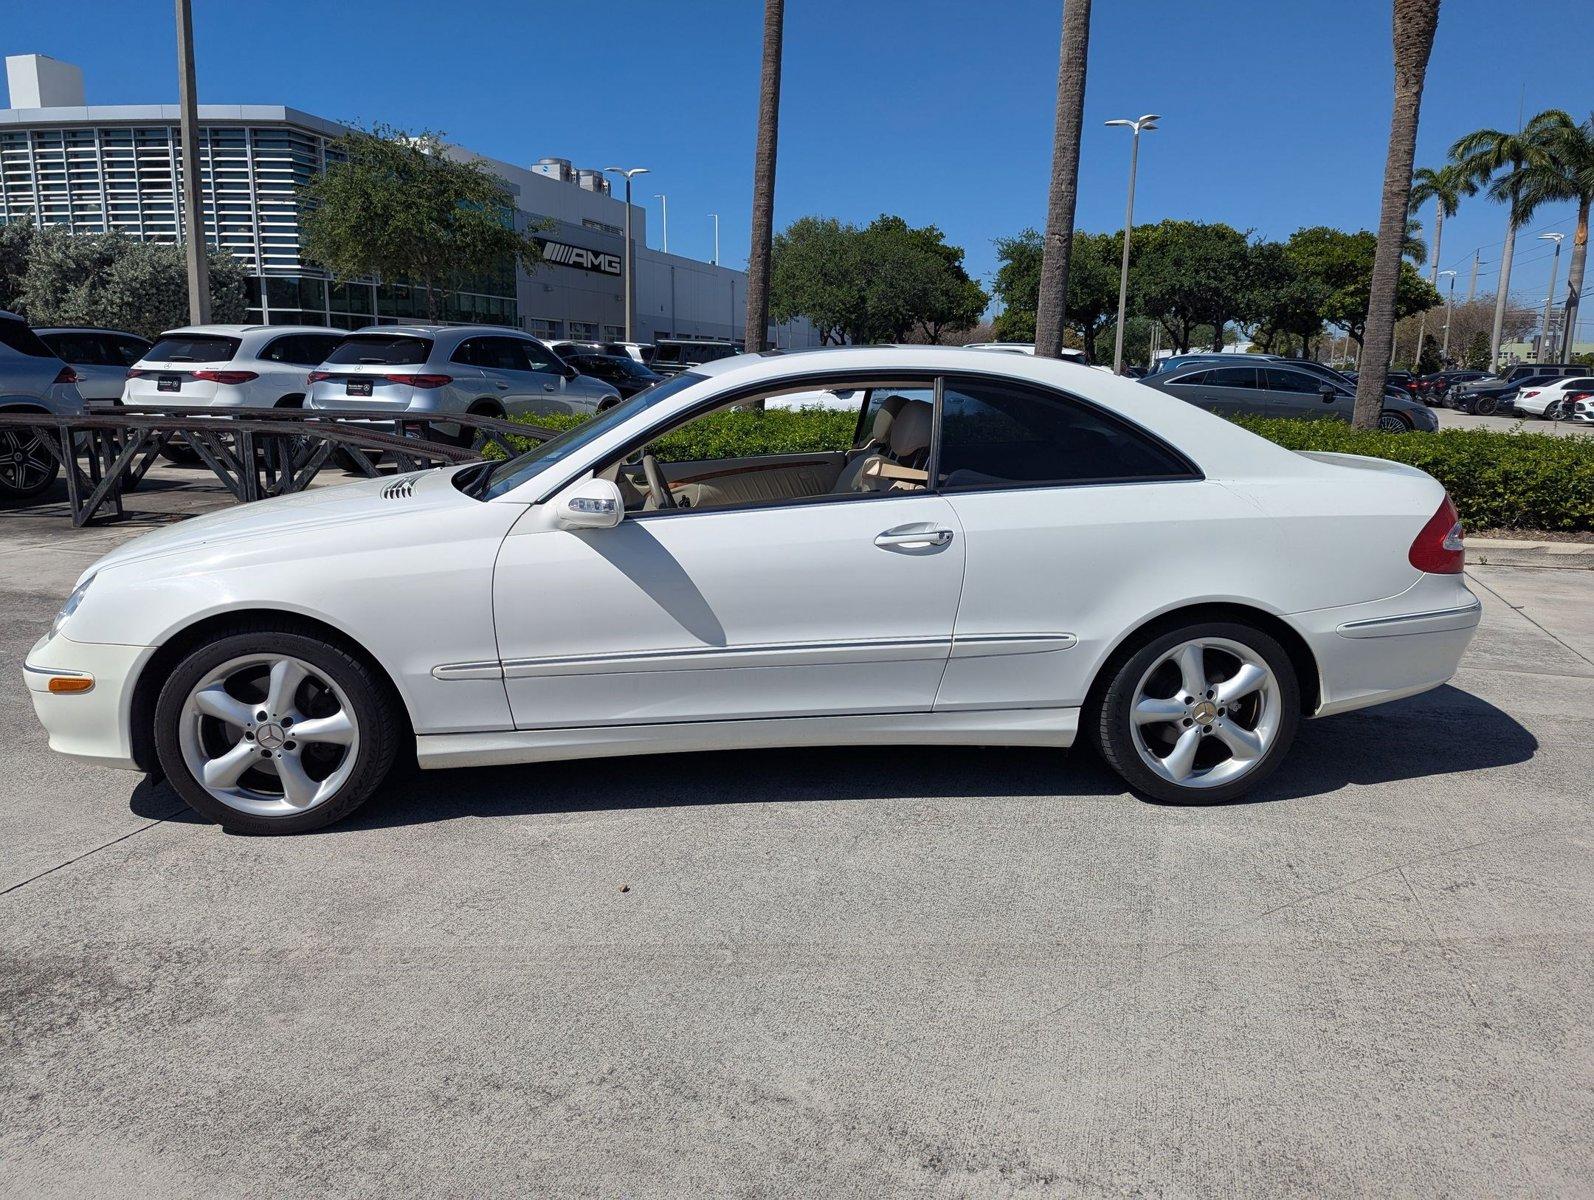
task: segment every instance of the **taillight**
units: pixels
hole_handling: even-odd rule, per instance
[[[441,387],[452,382],[452,377],[439,374],[388,374],[384,378],[391,382],[429,389]]]
[[[1542,389],[1535,388],[1523,391],[1520,394],[1521,398],[1530,398],[1538,395]]]
[[[1437,574],[1451,574],[1463,572],[1464,566],[1463,530],[1457,510],[1447,493],[1440,507],[1424,526],[1411,545],[1408,556],[1411,565],[1420,571]]]
[[[307,382],[312,384],[326,380],[331,378],[331,373],[324,371],[311,371],[307,378]]]
[[[143,369],[134,368],[130,368],[127,372],[127,378],[141,378],[151,373]]]
[[[56,384],[75,384],[79,381],[79,377],[75,370],[70,366],[63,366],[53,381]]]
[[[232,385],[241,384],[258,379],[257,373],[247,371],[199,370],[193,373],[193,378],[197,380],[215,382],[219,384]]]

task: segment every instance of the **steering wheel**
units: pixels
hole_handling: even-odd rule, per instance
[[[655,456],[646,452],[642,457],[641,463],[649,491],[658,509],[672,509],[677,507],[676,501],[665,480],[663,473]]]

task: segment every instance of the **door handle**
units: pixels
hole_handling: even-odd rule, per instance
[[[945,546],[953,540],[953,531],[945,528],[925,529],[899,529],[886,530],[875,537],[874,544],[879,547],[927,548],[933,546]]]
[[[552,383],[545,383],[542,385],[545,392],[553,392],[557,390],[557,386]]]
[[[510,386],[508,382],[500,380],[496,382],[496,386],[501,390],[508,390]]]

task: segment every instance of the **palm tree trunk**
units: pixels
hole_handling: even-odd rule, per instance
[[[1036,354],[1048,357],[1059,358],[1063,342],[1063,322],[1076,206],[1083,106],[1085,90],[1091,0],[1065,0],[1062,22],[1052,167],[1036,318]]]
[[[1568,290],[1563,312],[1560,351],[1557,361],[1569,361],[1575,344],[1579,298],[1583,285],[1587,251],[1591,202],[1586,197],[1579,205],[1573,248],[1569,265]]]
[[[1507,302],[1517,228],[1517,207],[1514,197],[1508,207],[1508,228],[1503,247],[1491,332],[1489,369],[1493,370],[1498,366],[1503,332],[1504,315]]]
[[[751,240],[747,277],[747,307],[745,342],[747,352],[755,353],[765,349],[769,314],[769,287],[772,247],[773,200],[775,182],[781,71],[784,0],[765,0],[764,36],[751,224]]]
[[[1440,0],[1393,0],[1393,39],[1395,74],[1394,99],[1377,242],[1371,284],[1367,319],[1362,331],[1363,367],[1358,378],[1353,424],[1362,429],[1376,428],[1382,412],[1384,390],[1393,346],[1396,290],[1404,251],[1416,139],[1425,76],[1436,30]]]

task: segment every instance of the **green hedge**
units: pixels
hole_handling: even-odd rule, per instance
[[[1342,422],[1236,417],[1236,423],[1287,448],[1364,455],[1407,463],[1430,473],[1448,489],[1466,526],[1476,529],[1594,530],[1594,438],[1482,429],[1448,429],[1435,433],[1389,433],[1357,430]]]
[[[1432,474],[1447,487],[1468,527],[1478,529],[1594,530],[1594,437],[1569,437],[1478,429],[1448,429],[1435,434],[1358,431],[1341,422],[1240,417],[1236,423],[1287,448],[1367,455],[1407,463]],[[682,461],[847,449],[854,431],[853,413],[810,410],[729,411],[696,422],[661,439],[656,451],[662,461]],[[527,420],[561,431],[582,423],[582,416],[556,416]]]

